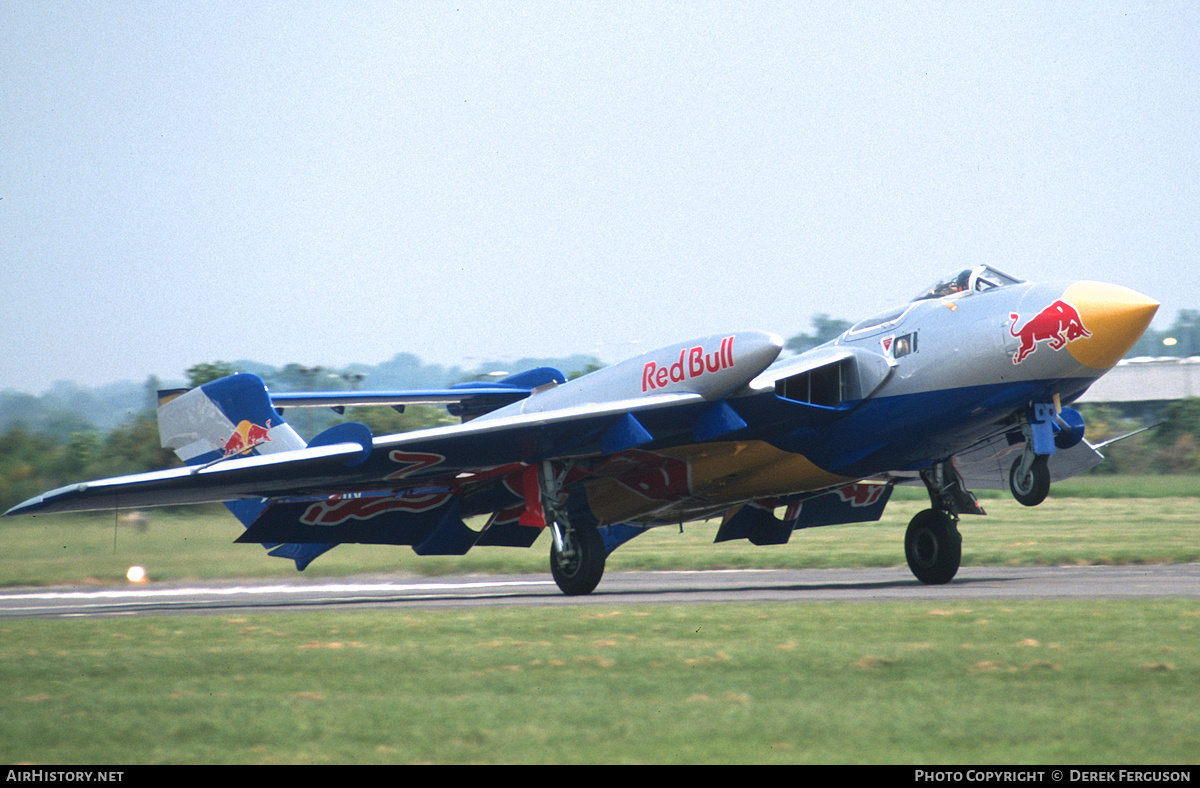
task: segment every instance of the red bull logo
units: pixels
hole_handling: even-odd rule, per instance
[[[242,420],[237,426],[232,434],[222,445],[223,454],[225,458],[246,453],[258,445],[270,441],[269,429],[271,428],[271,420],[267,420],[264,426],[254,424],[248,420]]]
[[[667,386],[672,383],[677,383],[734,366],[733,349],[734,335],[722,339],[718,351],[706,353],[704,346],[697,346],[681,349],[678,360],[668,365],[661,365],[654,361],[647,362],[643,367],[642,392],[646,392]]]
[[[1021,340],[1019,347],[1013,358],[1013,364],[1020,364],[1036,350],[1039,342],[1048,341],[1050,349],[1057,351],[1061,349],[1069,342],[1091,336],[1091,332],[1087,330],[1077,309],[1066,301],[1059,299],[1052,303],[1026,322],[1020,329],[1015,328],[1021,317],[1016,313],[1009,313],[1012,324],[1009,330],[1011,335]]]

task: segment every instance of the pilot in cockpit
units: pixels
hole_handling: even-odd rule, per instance
[[[965,269],[956,275],[947,277],[942,280],[913,300],[940,298],[973,291],[982,291],[1022,281],[997,271],[989,266],[980,266],[973,269]]]

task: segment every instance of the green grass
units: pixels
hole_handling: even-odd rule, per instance
[[[1092,601],[865,604],[807,603],[796,603],[431,611],[312,612],[277,614],[6,621],[0,630],[0,761],[65,764],[222,763],[843,763],[987,764],[1192,763],[1200,730],[1200,605],[1196,601],[1100,602]]]

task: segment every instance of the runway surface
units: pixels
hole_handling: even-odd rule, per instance
[[[439,577],[375,576],[320,581],[129,584],[110,587],[11,588],[0,593],[0,618],[195,614],[229,612],[301,611],[308,609],[423,609],[510,606],[618,605],[668,603],[770,603],[1070,599],[1200,598],[1200,564],[1177,565],[1063,567],[966,567],[946,586],[924,586],[914,579],[907,568],[803,570],[750,570],[678,572],[615,572],[606,575],[596,592],[585,597],[564,597],[549,576],[520,575]]]

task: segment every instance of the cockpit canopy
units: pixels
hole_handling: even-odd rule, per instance
[[[962,293],[968,294],[1019,283],[1023,281],[1003,273],[987,265],[982,265],[972,269],[966,269],[958,273],[945,277],[913,299],[915,301],[953,296]]]
[[[1012,277],[986,265],[982,265],[944,278],[922,293],[911,302],[868,318],[854,325],[847,333],[851,336],[888,329],[901,321],[918,301],[948,297],[957,298],[997,288],[1021,283],[1023,280]]]

